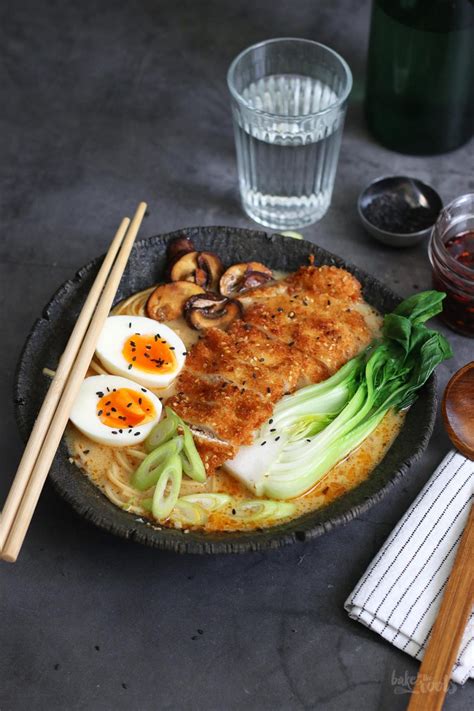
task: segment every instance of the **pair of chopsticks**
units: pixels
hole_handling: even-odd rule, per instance
[[[136,237],[147,208],[147,204],[141,201],[132,220],[124,217],[117,231],[86,300],[60,360],[55,374],[36,420],[0,517],[0,558],[9,562],[15,562],[18,556],[51,465],[68,421],[70,412],[95,350],[96,343],[111,308]]]

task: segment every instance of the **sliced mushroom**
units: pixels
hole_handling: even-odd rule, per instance
[[[223,295],[228,296],[232,296],[245,290],[265,283],[273,278],[273,274],[271,270],[263,264],[258,262],[237,263],[230,267],[225,271],[220,280],[220,290]]]
[[[170,273],[170,277],[172,281],[189,281],[194,282],[205,289],[212,291],[217,290],[220,278],[224,270],[220,258],[214,253],[193,251],[177,257],[171,266]]]
[[[194,283],[186,281],[178,281],[161,285],[156,288],[149,297],[146,306],[146,312],[149,317],[158,321],[168,321],[178,318],[183,315],[186,302],[190,297],[204,293],[204,291],[201,287]]]
[[[239,291],[244,291],[253,288],[258,287],[266,283],[273,278],[266,273],[258,271],[247,271],[242,282],[242,287]]]
[[[167,256],[169,261],[173,259],[178,255],[182,255],[188,252],[194,251],[195,249],[194,245],[191,239],[185,236],[181,236],[174,239],[169,242],[167,246]]]
[[[206,292],[205,294],[192,296],[187,302],[185,306],[185,316],[188,323],[191,327],[197,330],[205,330],[209,328],[219,328],[225,330],[236,318],[240,318],[242,314],[242,306],[238,301],[226,298],[213,293]]]

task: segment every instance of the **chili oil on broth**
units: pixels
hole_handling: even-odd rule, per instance
[[[310,490],[298,498],[291,500],[295,507],[294,514],[286,519],[258,521],[253,522],[233,515],[231,507],[210,514],[205,525],[198,528],[208,532],[225,532],[246,531],[264,528],[283,523],[324,507],[362,483],[383,458],[401,429],[404,419],[404,414],[390,411],[374,431],[364,441],[360,446],[334,467]],[[71,461],[75,463],[102,492],[117,506],[158,526],[181,527],[180,523],[158,522],[140,504],[141,500],[149,498],[153,490],[139,492],[130,485],[132,474],[146,455],[143,445],[120,448],[114,448],[95,443],[81,433],[70,423],[66,431],[66,439]],[[236,504],[245,500],[261,501],[221,467],[203,483],[198,483],[183,475],[180,496],[196,493],[228,493]],[[132,295],[118,304],[111,312],[115,315],[145,315],[145,303],[155,286]],[[178,334],[188,350],[198,339],[200,334],[188,326],[183,317],[165,323]],[[357,309],[364,315],[375,335],[379,334],[382,320],[375,308],[364,302],[357,305]],[[167,390],[153,390],[159,397],[168,398],[173,392],[173,384]],[[89,374],[106,372],[94,358]]]

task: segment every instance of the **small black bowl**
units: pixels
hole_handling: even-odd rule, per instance
[[[358,210],[361,221],[368,233],[382,243],[395,247],[408,247],[413,246],[429,236],[443,206],[441,198],[433,188],[417,179],[404,176],[389,176],[376,179],[360,194],[358,201]],[[393,222],[393,229],[389,225]]]
[[[112,504],[70,460],[64,440],[60,446],[48,477],[58,491],[80,515],[113,534],[158,548],[189,553],[232,553],[269,549],[315,537],[349,521],[372,506],[391,490],[426,448],[432,431],[436,412],[436,395],[435,380],[432,376],[421,390],[418,399],[408,412],[402,429],[383,459],[364,482],[325,507],[278,526],[257,531],[208,534],[192,530],[186,535],[180,530],[155,527]],[[365,299],[382,313],[393,310],[401,299],[373,277],[336,256],[309,242],[260,231],[226,227],[194,227],[136,242],[117,294],[117,301],[162,280],[166,269],[166,250],[169,240],[183,235],[192,239],[198,250],[216,251],[227,265],[252,260],[263,262],[273,269],[291,271],[308,262],[308,256],[313,255],[316,263],[346,268],[361,281]],[[34,325],[22,352],[16,377],[15,394],[16,415],[21,434],[26,442],[50,382],[42,373],[43,366],[55,367],[100,266],[101,258],[97,258],[80,269],[74,278],[64,283],[53,296]]]

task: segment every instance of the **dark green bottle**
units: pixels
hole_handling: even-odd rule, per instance
[[[455,149],[470,139],[474,130],[474,0],[373,0],[368,62],[366,101],[366,115],[369,128],[376,139],[389,148],[404,153],[426,155],[446,152]]]

